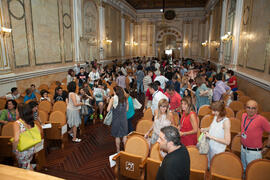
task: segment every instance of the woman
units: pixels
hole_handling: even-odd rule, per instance
[[[27,130],[32,128],[35,127],[33,114],[31,106],[28,104],[24,104],[26,105],[20,106],[18,108],[20,116],[21,119],[17,120],[14,124],[14,136],[13,147],[13,151],[15,154],[18,161],[18,164],[20,168],[29,169],[33,169],[30,163],[32,159],[35,152],[33,147],[30,148],[21,152],[19,151],[18,151],[17,147],[19,142],[20,134]],[[38,130],[41,131],[41,129]]]
[[[234,71],[230,70],[226,73],[230,76],[228,77],[230,77],[228,81],[228,86],[230,86],[230,87],[233,92],[238,90],[237,83],[237,79],[235,75],[234,77]]]
[[[6,101],[5,108],[1,113],[0,119],[0,123],[6,124],[11,121],[15,121],[18,116],[16,113],[17,104],[18,103],[14,100],[11,99]]]
[[[51,102],[51,100],[49,96],[48,97],[49,92],[47,90],[43,89],[40,91],[41,99],[40,97],[40,102],[45,100]]]
[[[188,97],[184,97],[181,101],[181,105],[183,113],[181,118],[179,127],[181,139],[181,143],[185,145],[186,146],[192,145],[196,145],[197,143],[197,138],[198,122],[198,118],[196,114],[193,110],[192,106],[193,106],[190,98]]]
[[[24,97],[24,103],[29,100],[36,100],[36,96],[35,95],[29,87],[27,90],[26,88],[26,95]]]
[[[125,144],[127,138],[126,137],[128,133],[128,125],[126,113],[128,110],[128,103],[125,96],[124,97],[124,92],[122,88],[120,86],[116,86],[115,88],[114,86],[114,97],[112,97],[107,108],[108,113],[112,108],[112,116],[111,133],[114,138],[115,136],[116,149],[118,153],[120,150],[120,138],[123,138],[123,143]]]
[[[73,69],[69,69],[68,71],[67,80],[67,84],[68,84],[73,81],[75,81],[76,77],[75,78],[75,73]]]
[[[230,130],[230,126],[231,128],[230,120],[224,115],[226,115],[225,104],[222,102],[217,101],[219,102],[216,102],[212,103],[211,107],[214,118],[209,128],[201,128],[201,132],[204,132],[206,136],[210,139],[209,144],[208,161],[208,165],[210,168],[210,164],[211,160],[215,154],[219,154],[220,153],[225,152],[226,146],[230,144],[231,137]]]
[[[80,97],[75,93],[76,89],[76,83],[74,82],[70,82],[67,88],[69,92],[67,106],[67,122],[69,126],[71,129],[69,132],[69,133],[72,137],[72,141],[78,143],[76,142],[81,142],[81,139],[77,138],[77,129],[81,123],[80,110],[83,103],[80,102]]]
[[[152,146],[154,144],[155,144],[159,137],[160,129],[166,126],[168,126],[175,123],[173,121],[173,116],[171,112],[169,110],[169,102],[165,99],[161,99],[158,104],[158,108],[154,113],[154,121],[153,125],[145,135],[145,138],[148,138],[149,133],[153,130],[153,131],[150,142]]]
[[[84,105],[84,107],[83,107],[82,105],[81,112],[81,113],[84,119],[84,124],[87,125],[88,120],[91,115],[91,118],[93,114],[93,110],[92,108],[91,101],[94,99],[86,93],[85,88],[80,88],[79,91],[79,95]],[[82,109],[84,108],[85,108],[86,109]],[[91,120],[93,120],[92,118]]]
[[[195,78],[198,87],[195,94],[196,98],[196,104],[197,112],[198,112],[200,107],[204,105],[210,105],[210,102],[208,94],[209,93],[208,88],[205,83],[205,82],[204,78],[200,76],[201,77],[196,77],[196,80]]]
[[[134,129],[132,125],[132,121],[134,117],[135,113],[135,111],[132,98],[130,95],[129,91],[126,88],[125,91],[125,95],[128,100],[128,102],[129,108],[127,112],[128,128],[128,133],[132,132],[133,130],[134,132]]]

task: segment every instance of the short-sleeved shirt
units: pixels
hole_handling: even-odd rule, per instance
[[[224,93],[226,93],[226,91],[230,89],[230,87],[226,85],[223,81],[219,81],[215,83],[217,84],[216,85],[213,91],[213,101],[219,101]]]
[[[235,85],[231,85],[230,88],[232,89],[237,88],[237,80],[236,76],[232,76],[228,81],[228,83],[233,83],[235,80]]]
[[[141,70],[140,70],[135,73],[135,74],[137,78],[138,83],[139,82],[143,82],[144,76],[144,72]]]
[[[154,116],[154,111],[158,109],[158,104],[161,99],[165,99],[168,100],[168,97],[160,91],[157,90],[152,96],[153,96],[152,104],[151,109],[152,109],[152,113]]]
[[[20,96],[20,94],[15,95],[11,94],[7,94],[6,97],[7,100],[11,99],[14,100],[18,99]]]
[[[94,84],[94,81],[100,79],[99,71],[98,73],[97,70],[94,74],[94,72],[90,72],[89,75],[90,80],[90,84]]]
[[[262,116],[257,114],[250,118],[248,117],[247,113],[244,113],[242,116],[241,129],[241,134],[245,133],[246,135],[246,139],[244,139],[241,135],[241,144],[247,147],[252,148],[261,148],[262,146],[262,138],[263,132],[267,132],[270,133],[270,124],[268,120]],[[250,120],[251,122],[246,131],[244,131],[245,127],[249,124]],[[245,121],[246,118],[246,123]]]
[[[104,89],[98,88],[94,88],[94,90],[93,94],[96,100],[96,101],[100,102],[103,101],[103,97],[105,94],[105,93]]]
[[[144,96],[148,97],[148,100],[151,101],[152,101],[152,95],[149,90],[149,87],[146,92],[146,95]],[[162,92],[163,93],[165,92],[160,88],[158,90]]]
[[[149,75],[145,76],[143,79],[143,83],[144,89],[146,92],[149,87],[149,84],[152,83],[152,79],[151,76],[147,76]]]
[[[87,82],[88,78],[88,75],[85,71],[82,75],[82,73],[78,73],[77,78],[78,79],[80,84],[84,84],[82,83]]]
[[[1,112],[0,119],[0,120],[7,121],[15,121],[16,119],[16,113],[11,113],[9,110],[5,109]]]
[[[174,110],[180,107],[181,103],[181,99],[182,99],[180,95],[181,94],[178,94],[175,90],[174,93],[171,97],[169,94],[170,93],[165,92],[165,94],[169,99],[170,106],[170,110]]]
[[[24,103],[29,100],[35,99],[36,97],[34,93],[30,93],[32,94],[29,96],[28,95],[24,96]]]

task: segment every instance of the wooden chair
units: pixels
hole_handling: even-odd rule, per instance
[[[237,90],[236,93],[237,93],[239,97],[245,96],[245,93],[243,91],[239,90]]]
[[[62,84],[67,84],[67,79],[66,78],[62,80]]]
[[[67,104],[63,101],[56,101],[58,102],[54,103],[53,107],[53,111],[60,111],[64,113],[65,114],[66,114]]]
[[[40,120],[41,120],[41,122],[45,124],[48,123],[48,113],[44,111],[40,110],[38,112]]]
[[[152,147],[151,149],[150,156],[151,157],[147,158],[146,168],[147,172],[146,170],[147,179],[153,180],[156,179],[156,176],[161,163],[163,159],[160,153],[160,148],[159,143],[155,143]]]
[[[240,158],[241,150],[241,139],[240,135],[235,135],[232,140],[231,145],[231,149],[230,147],[231,152],[235,154]]]
[[[239,102],[240,101],[245,105],[247,102],[248,101],[252,99],[248,96],[240,96],[239,98]]]
[[[268,147],[266,153],[263,154],[263,159],[267,159],[270,160],[270,150]],[[267,138],[264,142],[264,146],[266,146],[268,142],[268,140]]]
[[[210,126],[213,120],[214,116],[212,115],[207,115],[203,117],[200,123],[200,128],[206,128]]]
[[[244,104],[240,101],[232,101],[229,106],[234,112],[235,114],[240,110],[244,109]]]
[[[257,159],[248,164],[246,171],[246,180],[269,180],[270,178],[270,172],[269,174],[270,166],[270,160],[261,159]]]
[[[224,108],[226,109],[226,117],[230,118],[231,117],[235,117],[234,111],[230,108],[228,107]]]
[[[135,134],[144,136],[152,126],[153,125],[153,121],[145,120],[139,120],[136,126],[136,131],[135,131],[131,134]]]
[[[233,137],[241,131],[241,120],[237,119],[238,118],[231,117],[230,119],[229,117],[231,124],[231,130],[230,128],[231,132],[231,137]]]
[[[19,98],[15,100],[17,103],[18,104],[20,104],[24,102],[24,99],[21,95]]]
[[[203,155],[199,153],[199,151],[196,146],[188,146],[187,149],[189,153],[190,159],[190,180],[201,180],[205,179],[206,171],[207,173],[208,164],[208,160],[207,155]]]
[[[138,136],[135,135],[127,139],[125,146],[125,151],[120,151],[117,155],[113,157],[113,160],[116,161],[116,166],[114,167],[115,179],[119,179],[123,176],[128,178],[137,179],[144,179],[145,172],[144,169],[147,157],[149,153],[149,149],[148,142],[143,137],[138,135]]]
[[[49,88],[50,87],[46,84],[41,84],[38,88],[39,92],[40,91],[43,89],[48,90]]]
[[[239,110],[236,114],[236,118],[240,120],[241,122],[242,120],[242,116],[244,112],[245,114],[246,110],[244,109]]]
[[[261,112],[260,115],[264,116],[270,123],[270,112]]]
[[[6,99],[7,98],[0,98],[0,110],[5,109]]]
[[[174,111],[173,116],[174,125],[177,127],[179,123],[179,116],[177,112],[175,112]]]
[[[236,155],[230,152],[224,152],[214,156],[211,161],[210,172],[210,179],[213,180],[217,180],[215,179],[222,180],[232,179],[237,180],[242,180],[243,168],[241,161]]]
[[[1,134],[3,136],[9,136],[14,137],[14,127],[13,127],[15,122],[9,122],[3,126]]]
[[[40,101],[41,95],[39,93],[35,93],[35,95],[38,103]]]
[[[13,149],[13,143],[9,140],[14,137],[14,126],[13,128],[14,122],[9,122],[3,126],[0,138],[0,158],[9,158],[11,157],[15,162],[16,160],[16,159],[12,151]]]
[[[198,115],[200,120],[205,116],[212,113],[212,111],[209,105],[204,105],[202,106],[201,106],[198,112]]]
[[[39,105],[38,109],[48,113],[49,114],[50,113],[52,108],[52,104],[48,101],[43,101],[39,103]]]
[[[153,117],[151,108],[148,108],[144,113],[143,117],[141,118],[143,119],[152,121],[152,119]]]

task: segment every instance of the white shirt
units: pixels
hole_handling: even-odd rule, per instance
[[[152,113],[154,116],[154,112],[157,108],[158,110],[158,104],[161,99],[165,99],[168,100],[168,97],[160,91],[155,91],[153,95],[151,96],[153,97],[152,101],[151,110],[152,108]]]
[[[165,76],[161,75],[159,76],[158,76],[153,80],[155,81],[159,81],[161,85],[161,88],[164,89],[165,89],[166,82],[169,81]]]
[[[98,72],[97,73],[97,70],[95,74],[92,70],[89,74],[90,82],[90,84],[94,84],[94,81],[100,79],[100,76]]]
[[[124,76],[127,76],[127,72],[125,68],[123,67],[121,67],[121,70]]]
[[[7,100],[11,99],[14,100],[19,98],[20,96],[20,94],[15,95],[11,94],[7,94],[6,97]]]

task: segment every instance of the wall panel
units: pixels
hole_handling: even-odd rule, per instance
[[[66,62],[72,61],[73,54],[72,37],[72,26],[73,26],[71,18],[71,1],[69,0],[62,0],[63,10],[62,14],[63,18],[63,26],[64,32],[63,30],[64,36],[64,58]]]

